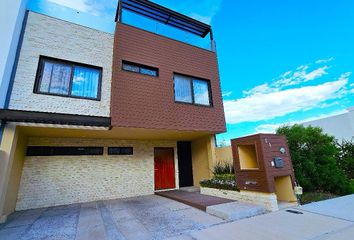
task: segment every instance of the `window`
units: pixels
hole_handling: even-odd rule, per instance
[[[97,67],[74,63],[67,61],[54,59],[46,57],[41,57],[39,67],[35,91],[37,93],[56,95],[100,100],[100,89],[102,70],[101,68]]]
[[[28,146],[26,155],[29,156],[68,156],[73,155],[71,156],[82,155],[103,155],[103,147],[61,147],[41,146]]]
[[[108,147],[108,155],[133,155],[133,147]]]
[[[126,61],[123,60],[122,63],[122,70],[138,73],[151,76],[157,77],[158,75],[158,69],[156,68],[143,65]]]
[[[197,105],[210,106],[212,105],[211,100],[210,82],[208,80],[204,80],[192,77],[176,74],[174,76],[174,85],[175,101],[177,102],[188,103]]]

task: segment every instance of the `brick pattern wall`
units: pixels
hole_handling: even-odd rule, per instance
[[[154,192],[154,147],[173,147],[175,151],[176,186],[178,187],[178,167],[176,145],[176,141],[148,141],[85,139],[63,138],[29,138],[28,145],[33,146],[105,146],[105,152],[103,156],[36,156],[26,157],[24,163],[17,203],[16,210],[20,210],[43,207],[92,201],[106,199],[111,199],[153,194]],[[134,155],[107,155],[107,146],[133,146],[134,150]]]
[[[220,86],[217,58],[215,53],[180,42],[133,27],[121,23],[117,23],[115,35],[113,61],[112,94],[112,103],[111,107],[112,123],[113,126],[134,127],[181,130],[192,130],[212,132],[213,133],[225,131],[225,121]],[[213,100],[213,108],[177,103],[174,102],[174,89],[173,74],[174,72],[210,80]],[[125,60],[159,68],[159,77],[153,77],[125,71],[121,70],[121,66],[122,60]]]
[[[110,105],[113,44],[113,35],[65,21],[32,12],[29,12],[23,43],[20,55],[12,93],[9,108],[21,110],[60,113],[75,114],[97,116],[110,116]],[[102,77],[101,101],[87,100],[56,96],[52,96],[33,93],[34,86],[39,59],[40,55],[92,65],[101,67],[103,68]]]
[[[236,177],[236,181],[239,188],[243,190],[267,192],[271,193],[275,193],[275,185],[274,178],[280,176],[291,176],[293,187],[295,182],[295,178],[289,150],[286,137],[282,135],[272,134],[258,134],[230,140],[231,141],[232,149],[234,161],[234,165]],[[255,170],[241,170],[238,149],[238,145],[246,145],[249,144],[255,144],[257,153],[259,169]],[[275,157],[281,157],[284,163],[283,168],[276,168],[271,164]],[[246,185],[245,181],[255,181],[258,183],[254,185]],[[282,155],[280,151],[281,146],[285,148],[286,152]]]

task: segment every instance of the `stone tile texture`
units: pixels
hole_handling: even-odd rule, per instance
[[[189,239],[189,235],[192,231],[204,229],[225,222],[221,219],[210,215],[204,212],[186,205],[158,196],[153,195],[139,197],[75,204],[30,210],[19,211],[9,216],[9,220],[0,226],[0,240],[55,239],[66,240],[77,239],[94,240],[99,239],[106,240],[142,240],[175,238],[178,239]]]
[[[122,198],[144,195],[154,194],[154,147],[172,147],[176,152],[176,141],[147,141],[100,139],[62,138],[29,138],[28,145],[31,146],[104,146],[106,151],[109,146],[132,146],[134,150],[134,155],[108,155],[105,151],[103,156],[27,156],[25,158],[16,207],[16,210],[23,210],[35,208],[102,200]],[[178,187],[178,165],[177,156],[175,153],[176,185]]]
[[[110,116],[110,102],[111,90],[113,43],[113,35],[86,27],[33,12],[29,12],[21,50],[20,54],[11,97],[9,107],[11,109],[31,111],[49,112],[86,115],[95,116]],[[39,94],[33,92],[40,55],[100,67],[102,67],[102,74],[101,97],[100,101],[88,100],[83,99]]]

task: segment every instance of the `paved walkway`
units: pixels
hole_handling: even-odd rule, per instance
[[[235,222],[227,223],[211,227],[207,229],[192,232],[174,239],[186,240],[191,239],[200,239],[217,240],[224,239],[247,240],[305,240],[350,240],[354,239],[354,195],[347,196],[316,203],[309,204],[296,208],[291,208],[292,212],[285,210],[241,220]]]
[[[46,239],[56,239],[60,240],[73,239],[97,239],[101,240],[108,239],[164,239],[189,233],[193,231],[204,229],[225,222],[221,219],[210,215],[197,209],[175,201],[155,195],[141,197],[77,204],[39,209],[16,212],[9,216],[7,223],[0,225],[0,240]]]

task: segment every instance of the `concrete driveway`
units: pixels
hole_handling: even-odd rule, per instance
[[[71,239],[142,239],[163,239],[183,235],[187,235],[191,232],[197,230],[205,229],[224,222],[224,221],[216,217],[210,215],[202,211],[172,200],[158,196],[152,195],[150,196],[138,197],[125,199],[102,201],[87,203],[38,209],[16,212],[8,217],[8,221],[4,224],[0,225],[0,239],[4,240],[11,239],[21,240],[22,239],[56,239],[60,240]]]

